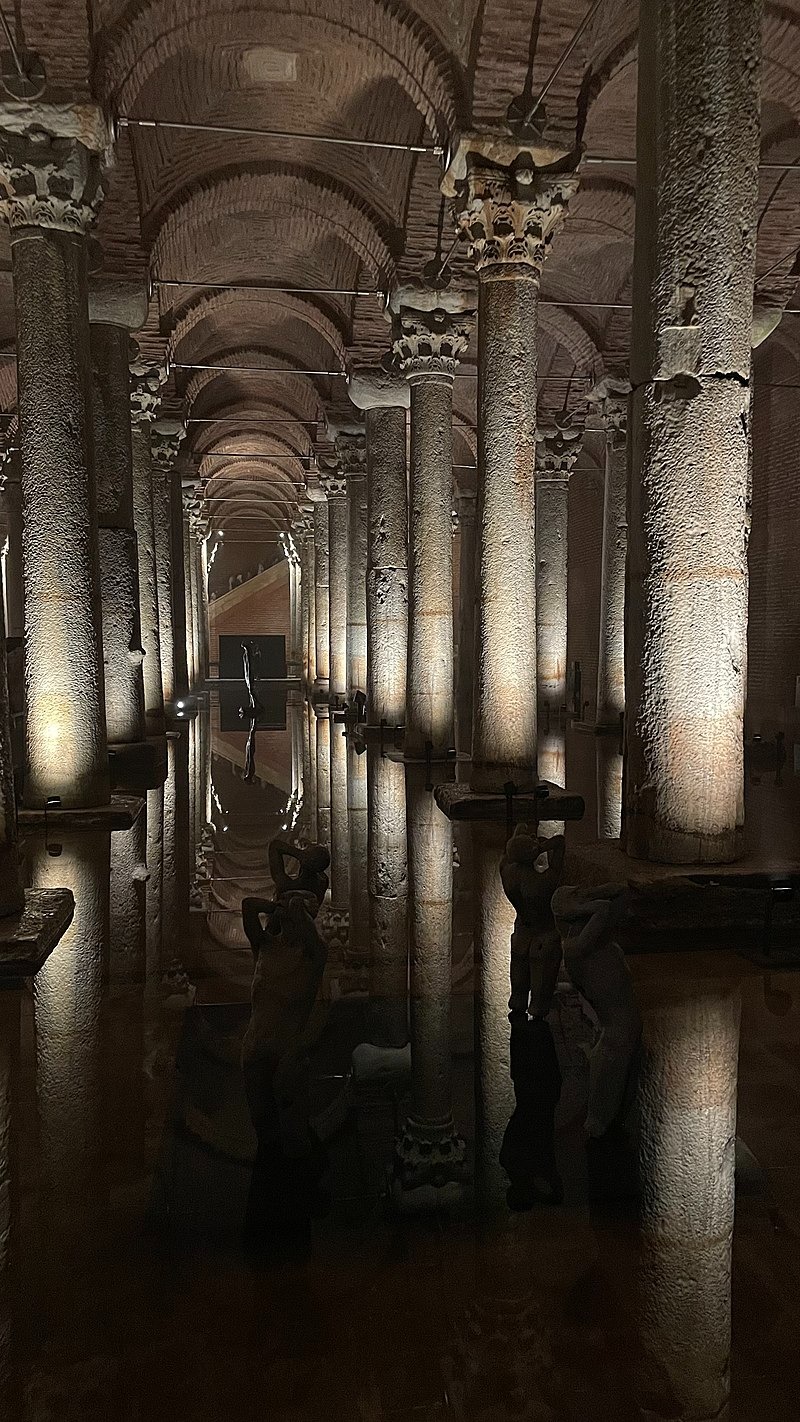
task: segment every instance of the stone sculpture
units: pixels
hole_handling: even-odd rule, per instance
[[[509,1004],[511,1020],[524,1020],[527,1012],[536,1017],[544,1017],[550,1008],[561,961],[561,947],[550,904],[563,870],[565,843],[564,835],[543,838],[525,824],[519,824],[508,842],[500,864],[500,875],[506,896],[517,912],[511,943],[511,993]]]
[[[626,1100],[632,1065],[640,1042],[642,1023],[630,973],[622,950],[612,937],[615,924],[619,924],[627,911],[627,893],[624,885],[608,884],[582,889],[576,886],[562,886],[553,895],[552,910],[563,941],[564,963],[567,974],[596,1017],[601,1032],[590,1057],[589,1097],[585,1131],[590,1138],[601,1138],[621,1116]]]

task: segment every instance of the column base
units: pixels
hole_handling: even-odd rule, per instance
[[[438,806],[450,820],[506,822],[509,812],[509,802],[502,789],[490,790],[475,789],[471,784],[449,782],[437,786],[434,793]],[[550,782],[542,781],[533,790],[512,794],[510,807],[514,822],[573,821],[582,819],[585,812],[585,803],[582,796],[571,793]]]
[[[144,807],[145,801],[137,796],[120,794],[113,796],[108,804],[94,807],[53,809],[35,808],[20,808],[18,812],[18,823],[20,830],[44,830],[55,838],[59,829],[105,829],[111,831],[130,829],[136,822]]]
[[[75,907],[73,893],[64,887],[55,889],[26,890],[24,906],[20,912],[0,918],[0,980],[32,977],[47,959],[71,923]]]
[[[408,1116],[395,1143],[392,1177],[392,1198],[397,1207],[405,1211],[422,1211],[434,1209],[462,1200],[466,1185],[466,1143],[458,1133],[452,1119],[440,1126]]]
[[[344,953],[348,950],[349,942],[349,910],[323,903],[318,914],[318,925],[321,934],[327,943],[330,949],[337,949]]]

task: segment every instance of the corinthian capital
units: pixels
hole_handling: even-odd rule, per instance
[[[392,296],[390,304],[393,315],[393,351],[399,368],[408,379],[431,373],[453,378],[459,359],[467,349],[475,315],[473,298],[458,290],[409,285],[397,289]]]
[[[583,435],[583,425],[573,425],[569,418],[565,418],[552,425],[536,430],[536,478],[540,479],[566,482],[573,471],[581,446]]]
[[[146,423],[155,419],[161,404],[161,390],[167,378],[166,367],[156,363],[145,361],[138,353],[130,362],[130,384],[131,416],[133,423]]]
[[[327,453],[317,455],[318,480],[325,496],[329,500],[336,497],[342,497],[346,495],[346,476],[336,455]]]
[[[344,476],[362,477],[366,476],[366,440],[364,430],[341,429],[335,433],[334,443],[339,465]]]
[[[441,185],[443,194],[452,198],[456,222],[462,236],[467,240],[478,271],[495,266],[516,265],[527,267],[539,276],[555,233],[563,222],[569,202],[580,186],[575,166],[578,155],[537,141],[521,145],[502,135],[469,133],[461,136]]]
[[[613,374],[605,377],[594,386],[587,396],[588,404],[595,408],[605,424],[607,437],[614,443],[620,441],[624,443],[627,429],[628,399],[631,387],[626,376]]]
[[[158,420],[153,424],[151,436],[151,449],[153,465],[167,476],[171,473],[181,444],[186,434],[186,427],[178,420]]]
[[[100,108],[91,104],[7,103],[0,105],[0,209],[13,230],[25,227],[38,227],[75,233],[87,232],[95,220],[104,196],[104,176],[112,157],[111,135]]]

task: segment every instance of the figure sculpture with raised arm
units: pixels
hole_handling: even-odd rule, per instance
[[[528,1013],[534,1017],[545,1017],[551,1006],[561,961],[561,947],[551,908],[552,897],[560,881],[564,862],[565,840],[563,835],[546,838],[520,823],[508,841],[500,865],[500,874],[505,894],[517,912],[511,942],[511,993],[509,1005],[511,1023],[525,1021]]]

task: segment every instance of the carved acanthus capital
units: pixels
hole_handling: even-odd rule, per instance
[[[312,540],[314,535],[313,514],[312,509],[300,509],[290,525],[295,544],[299,549],[305,543]]]
[[[631,386],[627,377],[610,375],[605,377],[594,386],[587,396],[588,404],[598,412],[605,425],[607,438],[613,444],[624,444],[627,432],[628,402]]]
[[[501,136],[488,134],[466,134],[461,137],[441,185],[443,194],[452,198],[457,227],[470,246],[471,254],[479,272],[494,266],[521,265],[540,276],[550,245],[566,214],[569,201],[577,191],[580,181],[575,166],[579,154],[536,143],[518,145]]]
[[[364,431],[343,430],[336,433],[334,443],[337,457],[342,471],[345,477],[366,477],[366,440]]]
[[[566,482],[572,473],[580,450],[583,436],[583,427],[565,421],[538,429],[536,433],[536,479]]]
[[[153,465],[167,476],[171,473],[182,442],[186,434],[186,427],[180,421],[158,420],[153,424],[151,434],[151,449]]]
[[[86,232],[94,223],[104,196],[105,174],[112,160],[111,133],[99,107],[89,104],[62,105],[56,104],[0,104],[0,209],[12,229],[38,227],[75,233]]]
[[[130,361],[130,378],[131,419],[135,423],[146,423],[156,418],[161,404],[161,390],[167,379],[167,371],[165,366],[143,360],[138,354]]]
[[[426,312],[403,306],[396,315],[393,349],[399,368],[408,379],[427,374],[437,374],[453,378],[460,358],[468,348],[474,313],[465,311],[451,312],[441,307]]]
[[[328,500],[338,497],[346,497],[346,476],[336,456],[326,455],[317,458],[319,484]]]

